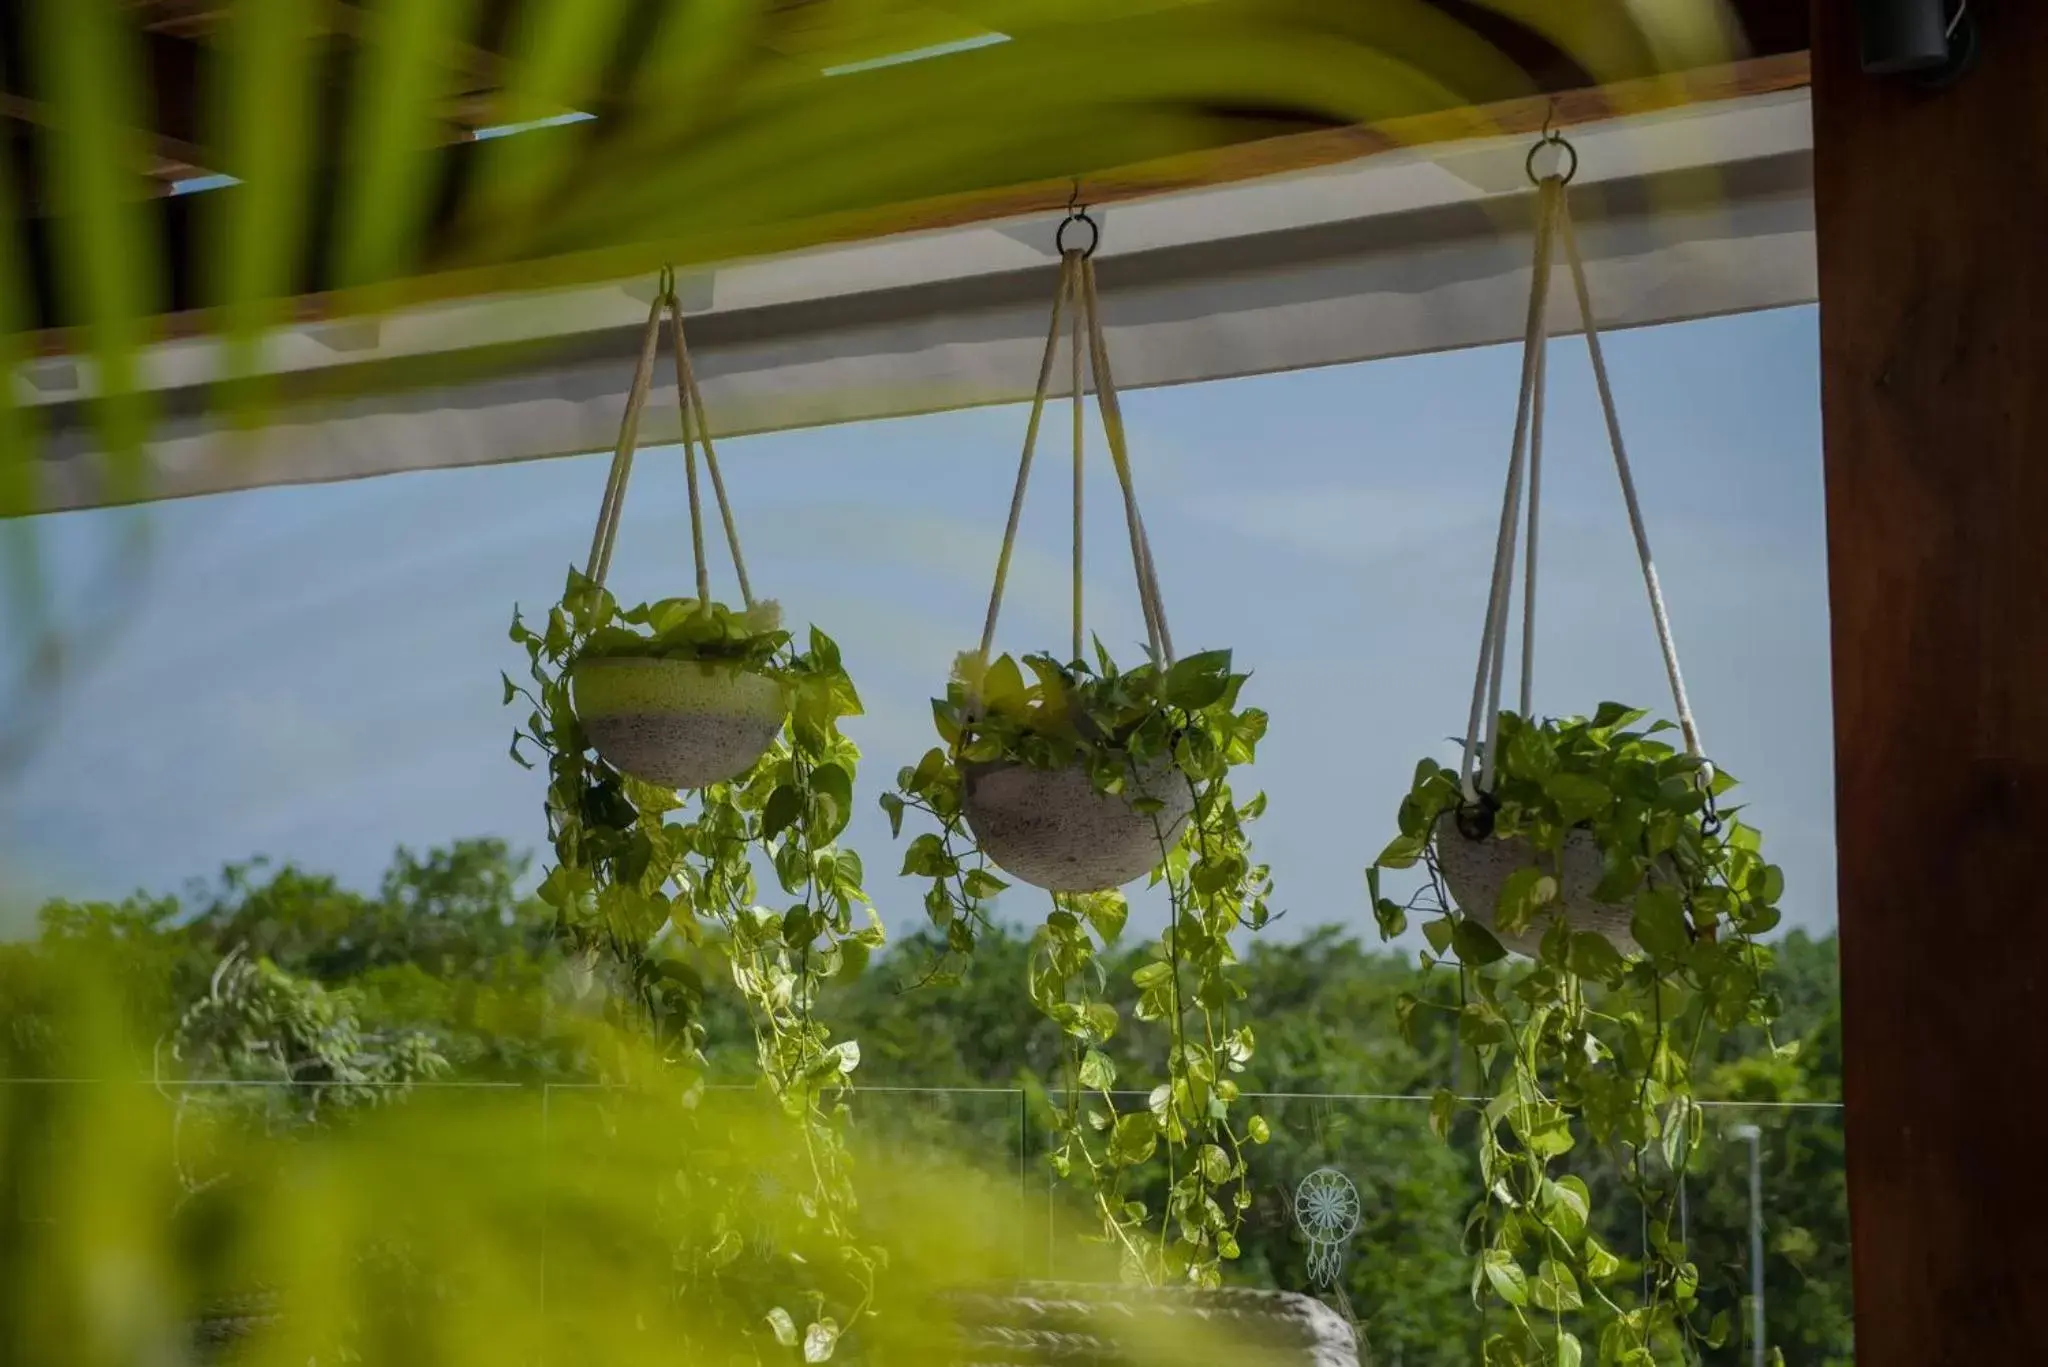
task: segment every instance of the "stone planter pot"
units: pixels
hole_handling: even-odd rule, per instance
[[[1160,1350],[1170,1351],[1177,1367],[1241,1367],[1250,1361],[1271,1367],[1359,1367],[1356,1335],[1344,1319],[1322,1302],[1298,1293],[1241,1288],[1153,1290],[1122,1286],[1072,1283],[1028,1283],[981,1292],[953,1292],[944,1298],[963,1342],[954,1361],[958,1367],[1099,1366],[1112,1363],[1166,1361]]]
[[[1161,861],[1162,842],[1170,847],[1192,810],[1193,797],[1185,777],[1166,760],[1149,765],[1119,794],[1097,793],[1085,768],[1075,764],[1051,771],[1011,762],[974,763],[963,766],[963,812],[980,848],[1007,874],[1038,887],[1057,892],[1084,893],[1118,888],[1143,876]],[[1163,809],[1152,814],[1133,810],[1131,800],[1145,795],[1162,801]]]
[[[225,1298],[207,1306],[187,1328],[195,1360],[202,1364],[225,1363],[233,1360],[252,1336],[276,1324],[279,1318],[275,1296],[267,1292],[253,1292],[241,1296]]]
[[[787,714],[784,691],[775,680],[732,664],[633,658],[602,658],[578,661],[570,669],[571,700],[582,725],[599,755],[622,772],[665,789],[696,789],[735,778],[753,766],[777,735]]]
[[[1455,813],[1447,813],[1438,820],[1434,841],[1439,870],[1452,899],[1465,914],[1489,929],[1511,951],[1529,958],[1538,957],[1543,932],[1548,929],[1550,912],[1547,908],[1525,934],[1511,936],[1500,933],[1495,925],[1499,894],[1506,880],[1518,870],[1538,865],[1537,851],[1523,839],[1471,839],[1458,829]],[[1600,934],[1625,956],[1640,951],[1631,934],[1632,907],[1593,899],[1592,893],[1602,879],[1603,863],[1597,844],[1589,831],[1575,830],[1568,834],[1553,873],[1559,876],[1559,906],[1573,932],[1591,931]]]
[[[1324,1303],[1297,1293],[1250,1289],[1157,1289],[1077,1283],[1022,1283],[986,1290],[949,1292],[941,1298],[953,1338],[953,1352],[940,1355],[946,1367],[1097,1367],[1135,1361],[1161,1361],[1159,1349],[1172,1350],[1176,1367],[1241,1367],[1252,1361],[1264,1367],[1359,1367],[1356,1337],[1349,1325]],[[211,1307],[189,1327],[195,1360],[203,1364],[234,1362],[255,1335],[279,1322],[273,1296],[259,1294]]]

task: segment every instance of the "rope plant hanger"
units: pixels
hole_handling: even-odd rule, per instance
[[[1518,717],[1530,720],[1534,669],[1543,436],[1553,255],[1561,247],[1581,317],[1597,393],[1682,738],[1709,828],[1719,824],[1712,812],[1714,771],[1703,755],[1617,412],[1565,186],[1576,171],[1576,149],[1553,135],[1531,150],[1530,163],[1551,144],[1558,148],[1562,168],[1537,182],[1536,251],[1514,437],[1502,505],[1485,619],[1459,771],[1460,808],[1453,820],[1462,839],[1440,839],[1436,851],[1453,899],[1501,934],[1492,917],[1502,883],[1528,858],[1510,841],[1489,841],[1502,739],[1501,698],[1522,500],[1526,482],[1527,518]],[[1590,832],[1576,830],[1565,842],[1562,884],[1556,906],[1578,928],[1598,931],[1625,953],[1635,947],[1628,931],[1633,912],[1625,906],[1591,897],[1602,868]],[[1539,937],[1533,930],[1505,931],[1509,946],[1534,958]]]
[[[571,586],[571,596],[581,597],[585,623],[600,610],[633,464],[641,416],[649,392],[665,313],[673,323],[675,378],[686,475],[696,595],[624,614],[621,628],[596,627],[570,671],[576,711],[598,752],[621,771],[666,789],[696,789],[734,777],[754,765],[782,725],[787,706],[779,682],[761,668],[784,643],[777,605],[754,600],[733,516],[688,351],[672,270],[663,269],[644,332],[582,582]],[[744,607],[735,614],[713,600],[706,547],[697,450],[700,441]]]
[[[1014,879],[1051,891],[1053,905],[1035,946],[1029,987],[1035,1004],[1063,1027],[1069,1047],[1067,1105],[1055,1119],[1054,1168],[1083,1186],[1131,1275],[1149,1281],[1217,1282],[1221,1260],[1236,1256],[1235,1232],[1249,1198],[1241,1145],[1266,1134],[1263,1121],[1234,1119],[1230,1104],[1253,1044],[1250,1028],[1233,1025],[1232,933],[1267,921],[1268,871],[1252,859],[1245,827],[1264,808],[1263,796],[1237,805],[1228,781],[1231,768],[1251,761],[1267,718],[1236,702],[1244,681],[1227,650],[1177,657],[1137,491],[1101,317],[1094,261],[1098,226],[1076,205],[1058,231],[1061,269],[979,647],[960,658],[945,697],[933,702],[940,742],[882,800],[898,833],[909,809],[937,823],[909,845],[903,871],[931,879],[925,907],[949,948],[934,973],[951,973],[989,923],[986,904]],[[1065,654],[994,655],[995,635],[1063,331],[1069,332],[1072,411],[1072,632]],[[1091,379],[1115,479],[1145,632],[1144,663],[1121,670],[1084,623],[1085,379]],[[1101,1047],[1120,1025],[1098,953],[1117,939],[1128,913],[1121,887],[1146,875],[1168,895],[1169,929],[1135,979],[1140,1017],[1164,1022],[1171,1041],[1163,1084],[1152,1107],[1119,1115],[1115,1068]],[[1160,1154],[1166,1160],[1169,1196],[1153,1211],[1125,1190],[1132,1172]]]
[[[1100,415],[1121,497],[1152,679],[1170,679],[1176,660],[1149,543],[1137,501],[1118,400],[1102,336],[1091,251],[1062,251],[1062,272],[979,647],[959,670],[965,707],[955,746],[965,766],[965,815],[981,847],[998,866],[1025,882],[1056,892],[1086,893],[1121,887],[1150,871],[1178,834],[1192,807],[1192,793],[1166,754],[1105,756],[1116,771],[1097,777],[1088,766],[1033,764],[1029,758],[980,757],[975,746],[978,727],[1009,715],[1036,722],[1049,706],[1069,710],[1063,722],[1084,735],[1101,728],[1083,712],[1073,713],[1071,691],[1076,664],[1086,670],[1084,615],[1084,450],[1082,356],[1089,358]],[[1063,312],[1071,311],[1073,332],[1072,646],[1056,687],[1028,699],[1023,671],[1006,657],[991,664],[995,635],[1053,371]],[[1227,675],[1229,655],[1221,651],[1193,661],[1181,677]],[[1040,685],[1054,678],[1047,657],[1037,657]],[[1104,653],[1096,663],[1104,674],[1111,668]]]
[[[770,1249],[680,1243],[675,1264],[686,1285],[700,1276],[728,1288],[758,1277],[763,1298],[741,1330],[755,1333],[770,1315],[822,1352],[869,1313],[881,1256],[859,1234],[843,1099],[860,1056],[857,1041],[835,1039],[817,1011],[825,984],[858,973],[884,934],[863,890],[861,860],[835,843],[848,821],[859,751],[838,729],[861,706],[834,643],[814,627],[802,652],[781,627],[776,604],[755,599],[687,345],[672,271],[663,270],[649,313],[587,559],[541,627],[514,618],[512,637],[528,652],[531,686],[505,681],[505,700],[527,699],[533,711],[512,745],[515,760],[529,744],[547,760],[546,810],[554,861],[539,891],[586,982],[602,972],[618,1023],[654,1034],[686,1095],[707,1070],[701,964],[721,961],[745,1005],[761,1077],[802,1133],[805,1181],[765,1197],[744,1176],[760,1156],[738,1153],[704,1170],[742,1176],[674,1194],[687,1205],[723,1212],[718,1228],[736,1227],[748,1211],[836,1244],[841,1256],[795,1270]],[[621,608],[606,587],[665,318],[671,323],[694,572],[694,594]],[[698,456],[700,447],[742,601],[736,610],[713,599]],[[789,902],[772,910],[759,904],[755,869],[770,869]],[[683,1141],[711,1153],[732,1142],[730,1135],[697,1129]],[[791,1319],[784,1302],[814,1310],[807,1328]]]
[[[1093,256],[1100,230],[1078,207],[1059,228],[1060,272],[979,647],[960,658],[948,697],[935,704],[946,749],[937,759],[958,770],[960,814],[980,851],[1012,877],[1059,894],[1089,894],[1117,889],[1154,869],[1178,840],[1194,806],[1194,793],[1173,752],[1183,730],[1168,713],[1177,708],[1201,711],[1236,693],[1227,650],[1177,660],[1135,485],[1120,406],[1102,329]],[[1072,635],[1064,659],[1047,651],[1017,659],[992,653],[1062,335],[1071,328],[1072,464]],[[1085,398],[1091,379],[1118,489],[1145,634],[1145,664],[1120,672],[1098,640],[1091,648],[1084,620]]]
[[[1716,806],[1733,781],[1707,761],[1690,704],[1616,406],[1567,189],[1577,170],[1577,150],[1548,128],[1527,159],[1535,199],[1534,255],[1514,430],[1462,756],[1455,770],[1424,758],[1399,812],[1399,833],[1367,872],[1376,919],[1386,939],[1405,932],[1411,911],[1426,914],[1424,967],[1451,966],[1459,975],[1456,1000],[1403,998],[1403,1028],[1427,1005],[1454,1013],[1490,1095],[1472,1105],[1488,1192],[1474,1285],[1481,1309],[1506,1308],[1487,1344],[1486,1360],[1564,1364],[1582,1361],[1580,1332],[1597,1332],[1601,1361],[1690,1362],[1726,1328],[1695,1323],[1697,1275],[1675,1230],[1685,1170],[1703,1135],[1691,1088],[1692,1056],[1715,1032],[1768,1023],[1777,1008],[1762,983],[1769,953],[1752,938],[1776,926],[1783,874],[1762,859],[1759,834]],[[1587,716],[1537,720],[1532,711],[1544,425],[1553,259],[1561,255],[1567,269],[1677,720],[1637,728],[1646,712],[1607,702]],[[1622,1160],[1624,1183],[1643,1209],[1642,1292],[1625,1305],[1602,1289],[1622,1266],[1591,1232],[1586,1184],[1549,1166],[1586,1137]],[[1523,562],[1518,712],[1501,708],[1518,548]],[[1405,904],[1383,894],[1382,873],[1421,867],[1421,889]],[[1465,1098],[1439,1093],[1432,1121],[1446,1137]],[[1539,962],[1525,975],[1500,967],[1510,951]]]

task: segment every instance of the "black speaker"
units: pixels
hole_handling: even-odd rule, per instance
[[[1861,31],[1861,59],[1864,72],[1877,76],[1923,71],[1944,65],[1949,59],[1949,7],[1958,0],[1859,0]]]
[[[1923,88],[1937,91],[1950,86],[1973,66],[1978,55],[1979,37],[1971,0],[1858,0],[1862,69],[1874,76],[1904,75]]]

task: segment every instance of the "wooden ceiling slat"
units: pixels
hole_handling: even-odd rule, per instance
[[[1466,108],[1415,109],[1400,129],[1330,125],[1310,108],[1261,108],[1253,101],[1184,107],[1211,117],[1216,133],[1205,151],[1130,159],[1121,170],[1089,169],[1090,193],[1099,200],[1325,164],[1379,150],[1393,140],[1505,131],[1527,110],[1539,122],[1555,96],[1561,118],[1598,117],[1615,106],[1711,97],[1717,83],[1740,89],[1802,82],[1806,7],[1775,0],[1736,0],[1731,11],[1754,51],[1725,77],[1710,72],[1614,95],[1650,72],[1602,72],[1603,89],[1575,58],[1528,25],[1504,16],[1502,0],[1426,0],[1442,17],[1505,58],[1535,103],[1517,106],[1518,91],[1472,90]],[[434,173],[441,210],[427,256],[447,278],[407,284],[406,298],[445,297],[445,291],[501,287],[513,263],[482,271],[450,233],[460,230],[476,154],[468,140],[474,129],[504,120],[505,47],[518,31],[521,0],[481,0],[469,41],[446,46],[447,91],[440,106],[449,142]],[[141,0],[130,8],[151,77],[151,158],[136,174],[162,183],[226,168],[203,138],[209,44],[234,7],[217,0]],[[1018,183],[885,191],[878,203],[767,232],[763,249],[1036,211],[1068,190],[1038,184],[1027,171]],[[321,297],[335,191],[346,179],[335,136],[353,98],[346,85],[370,0],[335,0],[327,7],[335,49],[324,66],[332,86],[321,101],[304,256],[307,297],[295,311],[304,317],[349,305]],[[149,210],[170,266],[167,294],[174,312],[197,310],[193,205],[171,198]],[[50,119],[22,65],[22,0],[0,0],[0,46],[17,54],[0,65],[0,118],[45,127]],[[752,59],[771,87],[791,60],[774,49],[813,51],[821,6],[781,3],[765,10]],[[606,89],[661,88],[638,69],[672,0],[634,0],[607,69]],[[66,346],[49,274],[51,246],[62,226],[41,219],[24,225],[45,348]],[[633,138],[642,120],[660,108],[606,102],[596,124],[526,135],[563,138],[601,158],[604,149]],[[1335,44],[1370,43],[1377,10],[1333,8],[1294,22],[1326,28]],[[1086,39],[1146,22],[1170,26],[1207,21],[1229,5],[1201,5],[1092,21]],[[570,284],[578,271],[639,269],[625,243],[622,256],[533,263],[539,276]],[[45,204],[36,179],[39,156],[16,157],[21,202],[32,208]],[[991,72],[1024,49],[1043,50],[1047,37],[1026,31],[985,58]],[[591,189],[579,183],[559,186],[566,207],[586,201]],[[166,325],[173,334],[206,324],[194,318]]]

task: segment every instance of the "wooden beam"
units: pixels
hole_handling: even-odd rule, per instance
[[[1803,87],[1809,78],[1806,53],[1796,52],[1551,95],[1529,96],[1384,121],[1223,145],[1208,151],[1153,161],[1087,177],[1082,193],[1096,206],[1341,164],[1397,149],[1490,136],[1536,133],[1549,117],[1559,128]],[[370,301],[380,308],[409,307],[505,292],[574,287],[648,274],[672,258],[676,265],[775,253],[1060,211],[1073,193],[1073,181],[1062,179],[900,202],[779,225],[772,234],[751,230],[743,241],[712,244],[689,256],[662,242],[415,278],[403,281],[397,294],[312,293],[291,301],[288,316],[300,324],[350,316]],[[217,325],[210,313],[199,310],[165,315],[156,326],[160,340],[203,335]],[[28,343],[38,355],[65,355],[80,349],[81,339],[72,328],[46,328]]]
[[[1080,190],[1090,204],[1101,205],[1340,165],[1387,152],[1486,137],[1537,133],[1548,119],[1559,128],[1804,87],[1809,77],[1807,53],[1800,51],[1552,94],[1541,94],[1438,110],[1384,121],[1237,142],[1088,175]],[[891,203],[777,225],[771,230],[749,229],[742,238],[681,247],[672,242],[653,241],[514,264],[420,276],[405,282],[405,304],[419,304],[524,289],[568,288],[652,273],[666,262],[680,266],[752,255],[765,255],[1061,211],[1074,195],[1074,181],[1064,178]],[[345,297],[326,294],[301,301],[314,317],[347,312],[355,306]]]
[[[148,162],[137,170],[160,183],[151,189],[164,194],[178,180],[230,169],[200,133],[205,122],[201,82],[205,48],[217,42],[217,31],[233,17],[231,7],[209,0],[147,0],[136,6],[137,38],[143,58],[150,126],[142,132],[148,148]],[[467,141],[476,127],[490,123],[502,98],[496,87],[503,75],[504,58],[469,43],[449,43],[442,54],[449,88],[447,142]],[[353,45],[365,40],[368,20],[361,4],[335,0],[320,11],[326,32]],[[42,100],[21,90],[0,88],[0,117],[47,129],[55,126],[55,115]],[[22,18],[6,0],[0,0],[0,22],[11,35],[20,33]]]
[[[1946,93],[1861,73],[1852,0],[1814,0],[1812,34],[1822,377],[1832,618],[1846,1113],[1858,1362],[1865,1367],[1931,1367],[2041,1362],[2048,1339],[2048,1189],[2037,1167],[2048,1138],[2048,643],[2048,560],[2041,531],[2048,486],[2048,260],[2038,246],[2048,225],[2048,155],[2038,83],[2048,64],[2048,6],[2028,0],[1971,4],[1982,34],[1981,64]]]
[[[201,139],[199,110],[201,69],[200,51],[194,41],[151,27],[138,33],[138,44],[146,86],[142,111],[150,125],[141,132],[147,161],[134,168],[137,174],[166,182],[219,169],[217,158]],[[33,88],[14,88],[0,77],[0,117],[44,129],[55,128],[58,116]],[[0,41],[25,42],[26,18],[15,5],[0,6]],[[39,190],[32,185],[26,197],[31,205],[38,203]],[[12,75],[18,81],[25,73],[17,70]]]

